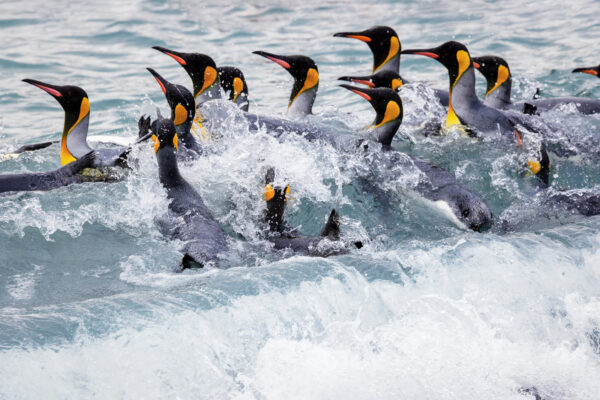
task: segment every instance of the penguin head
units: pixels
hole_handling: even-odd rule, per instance
[[[245,100],[247,103],[248,90],[246,81],[243,72],[235,67],[228,66],[218,67],[217,70],[221,86],[226,93],[229,93],[229,100],[230,100],[237,104],[238,101]]]
[[[389,88],[394,90],[398,90],[402,86],[404,82],[402,77],[397,73],[393,71],[389,70],[382,70],[370,76],[344,76],[337,79],[339,80],[348,81],[365,85],[371,88]]]
[[[53,85],[30,79],[24,79],[23,81],[33,85],[45,91],[55,98],[63,108],[65,112],[65,128],[69,129],[75,125],[88,115],[90,111],[89,99],[87,93],[81,88],[77,86],[61,86]]]
[[[439,187],[434,193],[436,201],[442,201],[446,203],[458,220],[468,228],[475,231],[483,231],[490,227],[493,222],[493,215],[487,204],[478,196],[471,192],[463,189],[454,184]]]
[[[356,39],[367,43],[373,55],[373,72],[376,72],[382,68],[391,61],[399,57],[401,49],[401,43],[395,30],[388,26],[376,26],[366,30],[355,32],[341,32],[334,34],[334,37],[342,37]],[[398,62],[398,66],[394,67],[396,71],[400,67]]]
[[[435,59],[446,67],[449,73],[451,89],[453,87],[463,74],[465,72],[472,67],[472,61],[467,47],[462,43],[454,41],[448,41],[437,47],[426,49],[413,49],[403,50],[401,54],[413,54],[426,56]]]
[[[65,117],[61,145],[60,159],[63,166],[74,161],[91,150],[87,142],[87,134],[89,122],[90,105],[87,93],[82,88],[75,86],[61,86],[53,85],[30,79],[24,79],[23,81],[33,85],[45,91],[57,100],[63,108],[65,112]]]
[[[375,132],[377,141],[386,146],[390,146],[394,136],[402,121],[403,115],[403,109],[401,99],[395,91],[389,88],[377,88],[367,89],[343,84],[340,86],[353,92],[361,96],[369,102],[375,110],[377,114],[374,122],[372,126]]]
[[[178,139],[175,126],[172,120],[164,118],[159,119],[152,124],[152,140],[154,147],[155,154],[157,153],[162,149],[167,149],[176,152],[178,149]]]
[[[254,51],[253,53],[264,57],[278,64],[288,71],[294,77],[294,84],[290,98],[289,105],[290,107],[301,94],[312,90],[316,93],[319,82],[319,75],[317,66],[314,61],[309,57],[301,55],[282,56],[262,51]]]
[[[589,67],[577,68],[572,70],[572,73],[584,73],[592,75],[597,77],[600,78],[600,65],[593,67]]]
[[[267,207],[265,217],[266,222],[269,224],[271,231],[276,231],[280,232],[283,228],[283,218],[285,207],[289,197],[290,189],[289,185],[282,187],[274,187],[275,173],[275,169],[271,167],[266,171],[265,182],[265,191],[264,195]]]
[[[147,68],[156,80],[161,88],[172,111],[171,117],[176,127],[183,126],[191,124],[194,118],[196,110],[194,98],[190,92],[184,87],[180,85],[176,85],[169,82],[155,71],[151,68]]]
[[[483,74],[487,81],[486,96],[488,95],[511,79],[511,75],[509,67],[506,61],[500,57],[494,56],[483,56],[481,57],[475,57],[472,59],[473,63],[473,67]]]
[[[218,83],[218,76],[216,64],[210,56],[198,53],[184,53],[171,50],[158,46],[154,46],[153,48],[171,57],[181,65],[192,79],[194,90],[194,97],[197,97],[205,92],[209,88]]]

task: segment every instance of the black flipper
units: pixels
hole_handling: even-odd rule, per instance
[[[339,216],[336,210],[333,209],[326,224],[320,234],[320,236],[327,237],[332,240],[339,240],[340,235]]]
[[[10,154],[20,154],[24,152],[31,151],[33,151],[41,149],[48,147],[53,144],[60,142],[58,141],[51,141],[47,142],[44,142],[25,145],[24,145],[17,149],[11,152]]]
[[[537,113],[537,106],[534,105],[529,103],[525,103],[524,106],[523,113],[529,115],[536,115]]]
[[[141,139],[145,137],[150,133],[151,129],[151,120],[150,116],[148,116],[142,115],[138,121],[138,126],[139,130],[138,134],[138,138]]]

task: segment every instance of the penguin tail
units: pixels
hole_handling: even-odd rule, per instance
[[[333,208],[326,224],[320,234],[320,236],[327,237],[332,240],[339,240],[340,234],[339,216],[336,210]]]

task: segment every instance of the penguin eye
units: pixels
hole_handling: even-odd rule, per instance
[[[469,209],[464,209],[466,210],[463,210],[462,214],[464,218],[467,218],[470,214],[470,213]]]

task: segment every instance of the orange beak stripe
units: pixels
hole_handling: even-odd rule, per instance
[[[371,101],[371,97],[368,95],[364,93],[357,90],[351,89],[351,91],[359,95],[368,101]]]
[[[171,57],[176,60],[176,61],[182,65],[186,65],[187,64],[185,60],[180,57],[175,55],[171,53],[165,52],[165,54]]]
[[[278,64],[284,68],[289,69],[291,68],[290,64],[280,59],[278,59],[274,57],[269,56],[265,56],[265,57]]]
[[[480,64],[476,62],[473,61],[473,64],[474,68],[479,69],[481,68]]]
[[[416,52],[412,54],[427,56],[431,58],[438,59],[439,57],[440,56],[432,52]]]
[[[598,76],[598,72],[595,70],[589,69],[587,70],[583,70],[582,72],[596,76]]]
[[[515,134],[517,141],[517,143],[519,148],[522,148],[522,139],[518,131],[518,130],[515,129]]]
[[[166,94],[166,89],[162,82],[156,77],[155,78],[161,88],[163,92],[163,94]]]
[[[367,36],[357,35],[348,35],[347,38],[351,38],[359,40],[367,43],[372,41],[372,39],[371,38]]]
[[[33,84],[36,86],[52,95],[52,96],[57,97],[62,97],[62,94],[58,91],[54,89],[38,84]]]
[[[366,86],[373,87],[371,88],[375,87],[375,84],[370,81],[358,79],[351,79],[352,81],[353,82],[366,85]]]

